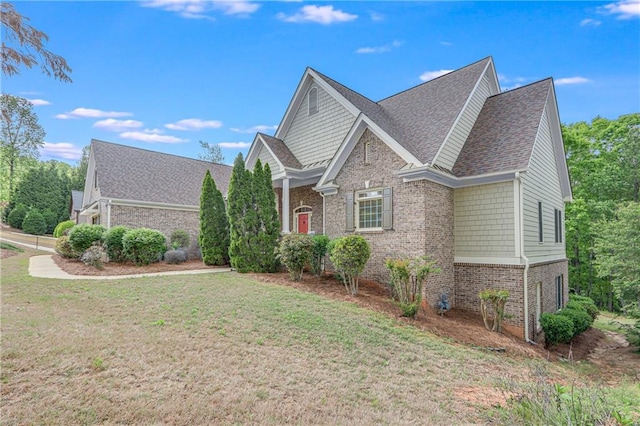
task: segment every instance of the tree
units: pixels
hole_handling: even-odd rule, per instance
[[[207,170],[203,183],[200,201],[200,225],[199,242],[204,263],[208,265],[223,265],[227,263],[229,255],[229,224],[222,194],[217,188],[213,179],[209,171]]]
[[[24,157],[31,158],[35,158],[39,157],[38,149],[44,145],[45,132],[38,122],[37,116],[33,110],[32,104],[26,99],[7,94],[0,95],[1,115],[1,129],[0,152],[2,155],[2,161],[7,167],[9,171],[9,194],[13,193],[15,171],[17,162]]]
[[[18,74],[21,66],[31,68],[35,65],[39,66],[44,74],[64,82],[72,82],[69,75],[72,71],[64,58],[45,49],[44,44],[50,39],[45,33],[28,24],[29,18],[23,16],[17,12],[11,3],[2,2],[0,23],[4,29],[4,35],[0,52],[0,56],[2,60],[2,75],[11,76]]]
[[[257,217],[257,225],[255,243],[253,246],[257,250],[256,257],[258,261],[259,268],[259,272],[274,272],[277,268],[276,250],[278,247],[278,241],[280,233],[280,225],[276,208],[275,193],[273,189],[271,171],[268,163],[262,167],[261,161],[258,159],[254,168],[252,181],[253,187],[252,193],[255,199],[255,205]]]
[[[90,146],[85,146],[82,151],[82,156],[78,161],[73,171],[71,187],[70,189],[80,191],[84,191],[84,189],[89,158]]]
[[[211,144],[207,142],[200,140],[199,142],[202,149],[203,149],[204,153],[198,154],[198,158],[202,160],[207,161],[218,164],[224,164],[224,156],[219,145],[217,144]]]
[[[231,266],[239,272],[248,272],[253,270],[255,263],[254,256],[251,249],[250,243],[250,239],[256,228],[254,221],[255,211],[253,204],[253,199],[251,193],[252,184],[251,186],[252,177],[251,173],[245,169],[243,157],[240,152],[235,160],[229,184],[228,197],[228,213],[230,233],[230,238],[229,255]]]

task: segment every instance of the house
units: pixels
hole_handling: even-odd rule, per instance
[[[82,209],[83,191],[71,190],[71,196],[69,204],[70,218],[72,220],[78,225],[80,218],[79,214]]]
[[[188,232],[191,238],[190,256],[195,256],[197,252],[197,239],[199,227],[199,209],[202,184],[207,170],[209,170],[219,190],[226,195],[232,168],[229,166],[106,142],[93,139],[91,143],[85,187],[80,214],[81,222],[100,224],[108,229],[114,226],[123,225],[134,228],[145,227],[161,231],[168,239],[174,230],[182,229]]]
[[[486,288],[508,288],[507,323],[526,339],[534,339],[540,327],[538,320],[542,312],[553,311],[564,305],[568,294],[567,277],[568,269],[564,240],[564,203],[572,200],[553,82],[551,78],[501,93],[493,58],[489,57],[417,86],[375,102],[311,68],[306,69],[274,137],[257,133],[246,159],[248,169],[259,159],[271,167],[283,232],[323,233],[332,238],[356,233],[366,237],[373,251],[363,276],[383,282],[389,278],[383,262],[390,257],[428,255],[437,260],[442,272],[429,278],[426,299],[433,304],[446,292],[455,308],[479,310],[478,292]]]

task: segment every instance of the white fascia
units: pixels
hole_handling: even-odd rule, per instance
[[[564,202],[571,202],[573,201],[569,175],[566,160],[566,154],[564,150],[564,145],[562,135],[556,96],[555,95],[554,84],[551,84],[550,91],[547,100],[546,108],[548,112],[549,125],[553,144],[553,148],[556,161],[557,169],[559,175],[562,194]]]
[[[280,160],[271,149],[267,143],[265,143],[261,135],[257,134],[246,158],[245,163],[245,167],[250,170],[254,167],[256,162],[260,147],[264,147],[270,154],[275,160],[278,164],[280,170],[286,169]]]
[[[135,207],[151,208],[164,209],[174,210],[191,211],[199,211],[200,207],[198,206],[183,205],[162,203],[158,202],[143,201],[137,200],[115,199],[110,199],[108,200],[111,205],[115,205]]]
[[[360,113],[322,176],[319,181],[317,187],[321,188],[334,179],[348,158],[357,143],[367,128],[372,132],[399,156],[406,162],[419,167],[422,163],[406,149],[384,131],[368,117],[364,114]]]
[[[527,170],[518,170],[490,173],[477,176],[459,178],[443,172],[428,165],[420,167],[405,169],[393,173],[402,178],[404,182],[410,182],[420,180],[428,180],[454,189],[473,186],[510,181],[516,179],[516,173],[525,173]]]

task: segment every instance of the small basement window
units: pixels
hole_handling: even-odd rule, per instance
[[[314,87],[310,89],[308,96],[308,111],[309,115],[312,115],[318,112],[318,88]]]

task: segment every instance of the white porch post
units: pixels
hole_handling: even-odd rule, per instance
[[[282,187],[282,233],[290,233],[289,222],[289,213],[290,209],[289,202],[289,178],[283,178]]]

